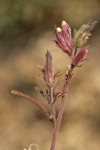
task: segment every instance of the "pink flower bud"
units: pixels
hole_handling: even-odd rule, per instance
[[[88,47],[83,47],[85,48],[81,48],[79,52],[78,51],[78,55],[77,53],[73,60],[73,65],[76,66],[85,59],[86,55],[88,52]]]
[[[73,45],[71,35],[71,30],[68,24],[64,21],[62,21],[62,24],[60,29],[58,26],[58,29],[55,25],[55,30],[56,38],[55,42],[59,48],[60,47],[63,51],[63,52],[67,53],[70,57],[71,56],[74,48]]]

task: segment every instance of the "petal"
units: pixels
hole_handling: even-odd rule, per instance
[[[56,37],[57,41],[56,39],[56,44],[63,50],[69,49],[68,48],[65,41],[64,37],[63,37],[61,28],[58,27],[57,29],[55,26],[55,31]]]
[[[62,26],[61,24],[62,28],[62,29],[66,36],[66,38],[71,38],[71,29],[69,25],[64,21],[62,21]]]
[[[62,33],[68,48],[69,49],[71,54],[72,54],[73,50],[73,46],[71,36],[71,29],[69,25],[64,21],[62,21]]]

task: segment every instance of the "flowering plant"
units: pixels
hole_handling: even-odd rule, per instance
[[[89,46],[86,45],[86,43],[90,35],[91,35],[90,32],[93,28],[96,23],[96,21],[94,21],[90,20],[87,24],[81,26],[81,28],[77,31],[78,30],[74,30],[74,36],[72,39],[71,29],[69,25],[64,21],[62,21],[61,28],[55,26],[54,28],[56,39],[55,41],[54,41],[59,48],[66,54],[70,57],[71,62],[70,65],[68,65],[63,84],[62,88],[58,86],[58,80],[61,74],[53,69],[52,61],[52,57],[49,51],[47,51],[46,55],[46,59],[45,64],[43,68],[39,67],[38,68],[42,71],[43,75],[43,78],[47,87],[45,91],[43,91],[40,89],[36,87],[35,89],[39,91],[40,93],[48,103],[50,109],[48,110],[41,104],[33,98],[29,96],[18,91],[12,90],[11,93],[22,97],[32,102],[37,106],[38,106],[40,110],[41,110],[51,123],[53,128],[53,134],[51,146],[50,150],[55,150],[55,147],[57,139],[61,124],[64,110],[65,102],[67,98],[66,96],[67,96],[69,85],[73,75],[73,70],[77,67],[81,65],[84,60],[86,60],[86,56],[89,50]],[[61,99],[61,103],[59,107],[59,110],[58,115],[55,108],[55,104],[56,102],[59,98]]]

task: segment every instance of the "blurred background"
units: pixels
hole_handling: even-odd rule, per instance
[[[44,90],[44,83],[41,77],[41,73],[37,70],[35,66],[38,65],[44,66],[45,58],[45,54],[48,49],[52,54],[54,67],[55,67],[57,71],[61,71],[63,73],[61,81],[62,80],[66,71],[66,66],[69,62],[69,58],[58,48],[52,40],[54,40],[55,36],[53,32],[54,25],[60,26],[62,19],[69,23],[73,30],[74,28],[78,29],[82,24],[87,23],[90,19],[99,21],[98,22],[92,32],[92,35],[89,42],[91,49],[88,55],[89,61],[85,62],[83,66],[75,70],[73,80],[71,84],[68,97],[68,101],[66,103],[65,111],[63,121],[56,148],[58,150],[100,150],[100,75],[100,31],[100,0],[29,0],[0,0],[0,149],[5,150],[23,150],[28,147],[31,143],[35,143],[39,145],[40,150],[49,150],[51,141],[52,133],[52,128],[47,120],[39,110],[36,106],[27,101],[25,101],[21,98],[11,94],[11,90],[14,89],[26,93],[33,97],[46,106],[47,106],[40,94],[34,90],[34,87],[37,86]],[[58,108],[60,101],[59,99],[56,107]]]

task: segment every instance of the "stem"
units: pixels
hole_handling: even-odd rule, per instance
[[[52,124],[53,128],[55,127],[55,124],[53,119],[51,117],[50,119],[50,114],[41,104],[31,97],[25,94],[15,90],[12,90],[11,93],[16,95],[19,96],[20,96],[30,101],[36,105],[37,107],[38,105],[38,107],[44,114],[49,120]]]
[[[53,126],[54,124],[53,128],[57,127],[56,126],[56,113],[55,108],[53,103],[50,104],[50,110],[51,108],[50,113],[51,111],[50,120],[51,118],[54,123]]]
[[[53,91],[53,87],[50,87],[49,92],[50,90],[50,106],[51,112],[50,110],[51,114],[51,117],[54,121],[56,127],[56,113],[54,105],[54,100]]]
[[[68,90],[69,85],[72,78],[72,72],[69,71],[68,74],[65,75],[65,81],[63,89],[63,93],[64,93],[62,97],[61,103],[58,115],[57,120],[56,126],[54,130],[53,135],[51,146],[50,150],[55,150],[55,147],[57,139],[61,124],[62,120],[62,118],[64,110],[65,102]]]

